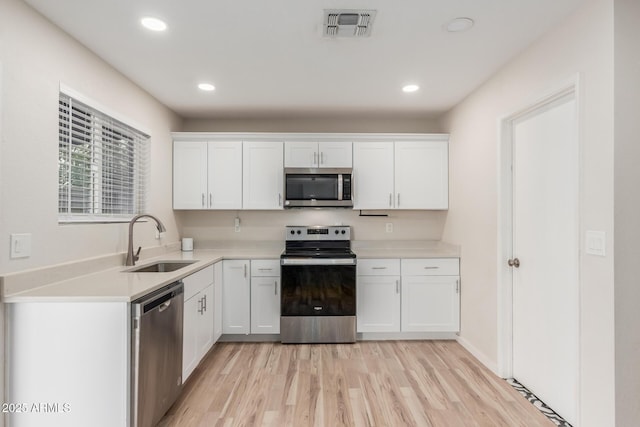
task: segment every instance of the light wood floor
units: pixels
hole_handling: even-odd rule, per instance
[[[189,379],[180,398],[160,423],[161,427],[216,426],[446,426],[554,426],[551,422],[503,380],[492,374],[455,341],[370,341],[353,344],[285,345],[278,343],[218,343]]]

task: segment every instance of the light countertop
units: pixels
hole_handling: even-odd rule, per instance
[[[460,257],[460,247],[455,245],[440,241],[352,241],[352,249],[356,254],[358,258],[426,258],[456,258]]]
[[[10,282],[8,277],[3,277],[3,303],[35,302],[129,302],[224,259],[279,259],[283,249],[282,244],[249,243],[241,245],[214,245],[207,249],[197,249],[191,252],[171,250],[154,257],[138,261],[136,268],[159,261],[197,260],[193,264],[172,272],[156,273],[127,272],[134,267],[117,266],[82,270],[79,266],[76,274],[61,278],[55,275],[55,267],[46,269],[40,272],[36,270],[23,275],[17,274]],[[359,258],[409,258],[460,257],[460,250],[457,246],[438,241],[352,241],[352,248]],[[33,281],[34,277],[44,284],[26,290],[22,285],[25,281]],[[66,274],[74,269],[73,265],[64,267]],[[59,278],[47,282],[46,277]]]
[[[170,252],[158,257],[146,259],[137,263],[136,268],[159,261],[170,261],[197,260],[197,262],[173,272],[153,273],[128,272],[132,267],[120,266],[52,283],[25,291],[5,294],[2,301],[8,303],[31,302],[129,302],[224,259],[278,259],[281,251],[235,249],[215,250],[204,249],[191,252]]]

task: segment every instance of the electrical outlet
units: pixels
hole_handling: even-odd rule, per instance
[[[393,223],[386,223],[385,228],[387,233],[392,233],[393,231]]]
[[[240,218],[238,217],[236,217],[234,221],[234,224],[235,232],[240,232],[241,229],[240,224]]]
[[[27,258],[31,256],[31,233],[15,233],[10,235],[11,244],[10,257],[12,259],[23,258]]]

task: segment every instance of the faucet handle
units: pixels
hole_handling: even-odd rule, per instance
[[[138,261],[140,252],[141,252],[141,247],[138,247],[136,254],[133,256],[134,262],[137,261]]]

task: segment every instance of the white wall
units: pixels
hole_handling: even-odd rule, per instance
[[[640,128],[640,51],[637,44],[640,39],[640,3],[636,0],[615,0],[615,169],[615,248],[615,264],[616,382],[616,425],[621,427],[637,425],[640,418],[640,335],[637,330],[640,323],[640,289],[638,277],[638,260],[640,260],[640,192],[637,187],[640,182],[640,146],[639,142]]]
[[[1,0],[0,5],[0,60],[3,64],[2,87],[3,108],[2,115],[3,138],[0,156],[0,271],[4,273],[118,252],[126,251],[127,224],[59,225],[57,221],[57,207],[58,95],[60,82],[151,131],[150,188],[148,199],[148,210],[160,217],[168,228],[168,233],[161,243],[155,240],[152,223],[136,225],[136,244],[144,247],[177,241],[178,232],[171,206],[171,131],[179,130],[182,120],[102,60],[19,0]],[[32,233],[32,257],[25,259],[9,260],[9,233]]]
[[[379,116],[371,115],[345,115],[333,117],[322,117],[310,118],[305,116],[295,117],[220,118],[212,119],[185,119],[182,131],[205,132],[307,132],[364,133],[368,132],[393,133],[440,133],[440,123],[436,118],[418,117],[403,115],[393,117],[387,116]]]
[[[614,372],[613,238],[613,9],[611,0],[589,0],[579,10],[517,57],[444,117],[442,130],[450,133],[450,181],[451,205],[442,239],[462,245],[462,341],[479,353],[482,358],[495,366],[498,359],[497,281],[498,133],[498,119],[518,110],[579,73],[581,89],[580,97],[581,121],[581,235],[587,230],[601,230],[607,233],[608,256],[603,258],[583,254],[580,262],[581,348],[581,377],[580,382],[581,426],[609,426],[614,424]]]
[[[177,213],[184,237],[194,237],[196,248],[204,241],[218,240],[227,241],[258,240],[284,241],[284,226],[289,225],[329,225],[342,224],[352,226],[352,240],[441,240],[447,213],[443,211],[386,211],[378,213],[388,213],[389,217],[358,217],[358,211],[347,209],[293,209],[282,211],[185,211]],[[241,220],[241,230],[237,234],[234,229],[234,219],[237,215]],[[393,223],[393,232],[388,234],[385,230],[385,223]]]

